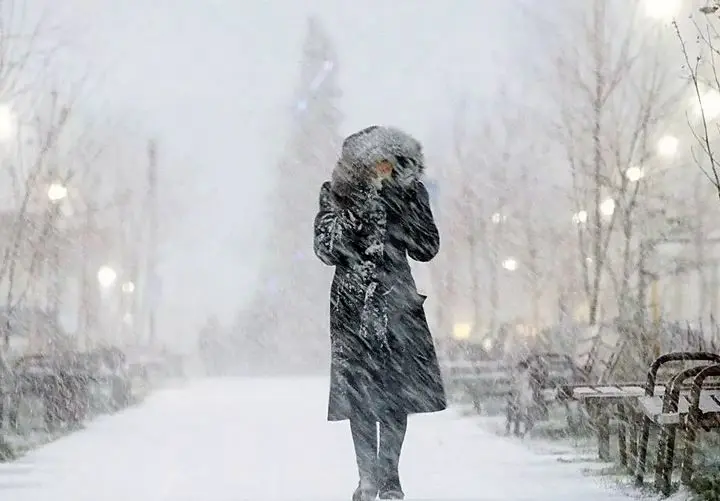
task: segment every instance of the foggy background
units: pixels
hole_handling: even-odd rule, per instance
[[[204,2],[73,0],[46,8],[69,22],[63,29],[73,35],[71,44],[95,83],[91,96],[102,107],[158,137],[161,169],[162,224],[166,229],[160,261],[164,295],[159,313],[160,331],[175,342],[190,339],[208,314],[216,314],[224,321],[230,321],[256,285],[256,269],[268,245],[263,239],[270,182],[290,128],[292,103],[299,79],[301,51],[308,15],[318,17],[337,49],[343,120],[340,132],[344,135],[371,124],[393,124],[407,129],[433,148],[447,127],[449,111],[462,96],[491,97],[502,86],[519,78],[514,53],[528,43],[521,33],[512,3],[491,0],[419,3],[405,0],[395,2],[311,1],[277,2],[252,0],[246,2],[214,1]],[[320,167],[329,174],[332,164]]]
[[[10,309],[31,297],[40,307],[56,311],[65,330],[131,344],[152,338],[183,352],[195,352],[203,327],[223,333],[237,356],[286,359],[317,368],[327,362],[327,309],[331,271],[312,256],[311,228],[320,184],[329,176],[343,136],[374,123],[402,127],[424,142],[428,180],[442,239],[441,255],[429,265],[415,266],[419,289],[428,295],[428,315],[436,337],[465,336],[481,339],[504,323],[534,332],[567,320],[594,323],[646,314],[651,301],[655,316],[680,321],[708,320],[718,311],[717,270],[709,241],[715,226],[703,215],[713,194],[693,160],[690,125],[697,124],[677,39],[665,10],[676,8],[672,0],[580,3],[567,0],[381,2],[319,1],[271,2],[69,1],[30,0],[3,6],[6,21],[25,36],[8,50],[25,63],[1,105],[0,125],[34,148],[44,166],[30,205],[38,216],[37,237],[47,251],[31,259],[26,290],[8,281]],[[590,161],[592,110],[589,94],[598,46],[604,72],[617,77],[602,128],[608,178],[615,184],[640,162],[651,161],[660,174],[616,186],[577,184],[577,166]],[[600,254],[576,230],[595,226],[612,263],[593,292],[587,283]],[[54,159],[43,158],[41,115],[50,131],[69,108],[71,119]],[[649,285],[636,274],[639,249],[659,239],[664,243],[647,265],[664,268]],[[696,243],[693,250],[668,242],[665,230],[679,222]],[[31,155],[15,150],[3,162],[32,165]],[[648,123],[633,133],[633,114],[650,108]],[[666,272],[681,261],[695,263],[690,273]],[[682,14],[698,11],[701,0],[680,4]],[[42,190],[55,186],[67,191],[56,201]],[[667,138],[674,141],[670,154],[654,147]],[[595,192],[606,208],[591,211]],[[95,275],[101,268],[107,272],[99,288]],[[60,241],[45,241],[43,226]],[[641,185],[640,198],[631,197],[632,187]],[[63,238],[74,243],[59,253]],[[33,241],[16,233],[11,240]],[[680,16],[681,30],[692,26]]]

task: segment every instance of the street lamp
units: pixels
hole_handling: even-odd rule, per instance
[[[602,215],[608,217],[613,215],[615,210],[615,206],[616,204],[613,198],[608,198],[600,204],[600,211]]]
[[[492,223],[497,225],[505,221],[506,217],[497,211],[496,213],[492,214],[491,219]]]
[[[114,269],[109,266],[105,265],[100,267],[97,273],[97,278],[99,283],[101,287],[105,288],[109,288],[113,286],[117,278],[117,273]]]
[[[692,105],[694,113],[697,117],[703,117],[707,120],[712,120],[716,118],[720,115],[720,92],[714,89],[710,89],[700,95],[699,99],[696,96],[693,100]]]
[[[124,283],[123,283],[121,287],[122,292],[126,294],[132,294],[135,290],[135,285],[132,281],[128,281]]]
[[[658,141],[657,146],[657,151],[660,156],[667,157],[673,156],[677,152],[679,144],[679,140],[675,137],[671,135],[665,135]]]
[[[465,340],[470,338],[472,327],[470,323],[456,323],[453,327],[453,338],[457,340]]]
[[[682,2],[682,0],[645,0],[645,12],[648,17],[659,20],[665,21],[669,21],[676,17],[680,10]]]
[[[573,215],[572,220],[575,224],[584,224],[586,223],[588,219],[588,215],[587,211],[584,210],[580,210]]]
[[[625,173],[626,178],[632,183],[640,181],[645,175],[644,168],[637,166],[630,166]]]
[[[66,186],[60,183],[53,183],[48,187],[47,194],[48,197],[51,202],[57,202],[66,198],[68,194],[68,190]]]
[[[513,271],[517,270],[518,266],[516,259],[510,257],[503,260],[502,265],[503,268],[508,271]]]

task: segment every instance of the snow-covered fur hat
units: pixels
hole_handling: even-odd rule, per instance
[[[407,133],[394,127],[372,126],[348,136],[343,142],[341,154],[332,175],[333,190],[340,195],[347,195],[352,188],[369,180],[373,173],[374,166],[381,161],[386,160],[392,163],[394,170],[393,175],[394,181],[401,185],[408,185],[421,176],[424,170],[424,158],[420,142]]]

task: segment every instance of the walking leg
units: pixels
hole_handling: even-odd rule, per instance
[[[378,483],[380,499],[403,499],[404,497],[399,476],[399,462],[407,427],[407,414],[390,412],[382,416],[380,423],[378,458]]]
[[[377,439],[377,423],[374,417],[369,414],[359,413],[350,419],[350,427],[355,451],[359,474],[359,483],[356,495],[352,498],[365,499],[374,499],[377,492],[377,479],[376,477],[378,444]]]

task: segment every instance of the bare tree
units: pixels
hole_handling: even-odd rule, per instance
[[[455,270],[469,279],[468,290],[471,300],[475,335],[482,334],[480,330],[484,325],[491,334],[499,328],[499,314],[502,308],[500,294],[501,288],[500,271],[511,192],[507,172],[510,154],[515,145],[510,128],[491,123],[504,120],[499,113],[489,113],[490,118],[478,113],[468,114],[468,102],[462,102],[455,112],[452,139],[452,155],[457,166],[455,179],[456,191],[451,207],[451,212],[454,216],[453,233],[455,237],[453,244],[464,256],[463,265],[459,266],[459,262],[454,262]],[[501,110],[501,99],[491,107]]]
[[[453,201],[454,213],[458,216],[456,234],[460,240],[460,246],[467,251],[467,262],[470,279],[470,294],[472,306],[473,327],[476,331],[482,323],[482,304],[483,296],[480,285],[481,276],[478,260],[478,241],[485,232],[484,224],[485,216],[483,212],[484,201],[478,190],[477,182],[479,170],[479,166],[474,162],[468,149],[468,141],[467,118],[465,112],[467,102],[461,102],[456,111],[453,127],[453,145],[455,159],[459,168],[460,189],[459,194]]]
[[[5,320],[9,319],[14,308],[27,296],[30,285],[42,270],[42,246],[51,234],[53,214],[40,209],[38,199],[46,200],[43,191],[47,186],[52,153],[67,122],[72,105],[70,101],[62,102],[44,84],[49,74],[52,60],[64,45],[44,12],[30,11],[23,0],[11,0],[0,3],[0,148],[2,152],[0,194],[3,241],[0,247],[0,281],[5,299]],[[4,331],[4,340],[8,342],[7,321],[3,321],[0,331]]]
[[[87,333],[94,324],[94,312],[97,308],[95,274],[99,265],[97,255],[102,252],[105,260],[116,260],[125,263],[122,280],[135,282],[136,271],[131,263],[138,260],[137,254],[140,246],[142,216],[137,209],[142,206],[138,194],[143,188],[125,178],[129,169],[122,152],[128,145],[122,143],[125,138],[117,127],[105,136],[98,132],[109,129],[87,119],[77,110],[78,95],[67,100],[52,90],[44,101],[36,100],[30,120],[20,123],[17,139],[11,143],[16,147],[12,165],[6,169],[13,188],[10,207],[6,213],[8,222],[3,240],[3,253],[0,265],[0,284],[4,289],[6,319],[10,319],[17,308],[27,306],[29,297],[46,297],[45,307],[58,324],[61,304],[72,271],[80,269],[81,283],[80,330]],[[5,343],[8,344],[11,326],[5,321]]]
[[[691,130],[696,142],[696,148],[693,148],[693,155],[697,165],[715,188],[720,198],[720,170],[717,156],[714,151],[717,140],[718,125],[713,121],[717,116],[716,97],[720,91],[720,78],[718,74],[717,63],[720,51],[717,10],[720,9],[720,2],[712,0],[698,10],[702,17],[693,16],[689,19],[692,26],[692,37],[701,43],[690,46],[683,35],[684,29],[678,22],[673,22],[684,60],[684,69],[691,86],[699,120],[690,123]]]
[[[655,30],[638,28],[640,21],[635,18],[636,6],[628,3],[593,0],[590,5],[583,3],[567,13],[563,29],[569,37],[560,44],[555,61],[551,92],[556,108],[549,111],[554,125],[552,141],[562,148],[569,169],[572,201],[575,206],[576,237],[589,323],[593,325],[602,319],[603,296],[608,284],[614,287],[619,316],[627,321],[637,303],[632,294],[640,280],[636,273],[641,241],[654,242],[661,238],[657,228],[665,224],[669,216],[663,207],[669,200],[657,179],[664,165],[656,144],[667,131],[668,116],[679,96],[678,86],[671,79],[671,65],[666,64],[662,35]],[[664,152],[670,156],[672,145],[667,143]]]
[[[710,317],[711,322],[716,320],[718,261],[712,259],[712,250],[709,246],[716,246],[718,226],[713,217],[710,200],[711,196],[720,197],[720,172],[716,150],[720,136],[718,120],[720,116],[720,77],[718,73],[718,58],[720,54],[720,22],[719,15],[720,3],[716,0],[692,3],[698,10],[690,15],[674,21],[673,26],[682,57],[683,76],[688,85],[688,103],[681,108],[692,144],[690,149],[692,161],[699,169],[700,175],[690,187],[693,204],[694,254],[686,267],[698,271],[699,287],[699,315],[701,319]],[[698,181],[703,178],[710,182],[705,186],[712,189],[712,193]],[[712,277],[706,276],[709,267]],[[697,43],[689,44],[686,40],[693,40]]]
[[[455,216],[455,248],[464,254],[463,264],[455,263],[455,267],[467,280],[467,289],[472,301],[474,323],[478,329],[485,324],[492,335],[499,329],[501,321],[508,320],[509,313],[526,323],[540,324],[541,319],[541,301],[543,281],[550,278],[542,261],[544,253],[540,236],[539,221],[550,216],[551,212],[536,210],[538,188],[545,181],[532,170],[541,162],[530,128],[526,126],[527,117],[504,95],[489,105],[483,102],[484,112],[474,111],[464,102],[455,113],[453,131],[453,156],[457,165],[456,190],[452,212]],[[522,291],[531,290],[527,301],[524,305],[517,294],[502,296],[501,291],[513,291],[513,287]],[[528,304],[532,307],[530,314],[524,309]]]

